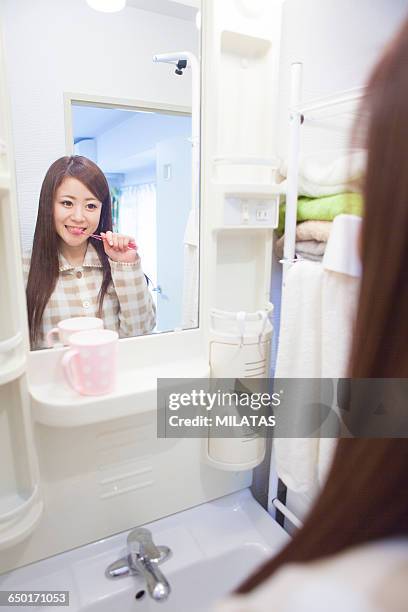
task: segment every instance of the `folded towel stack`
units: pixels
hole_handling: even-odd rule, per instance
[[[309,220],[298,224],[296,230],[296,254],[298,258],[315,260],[320,261],[324,255],[326,244],[328,240],[332,223],[329,221]],[[283,256],[284,238],[282,235],[275,243],[275,253],[280,260]]]
[[[298,187],[299,195],[315,198],[343,193],[347,191],[360,191],[361,180],[365,173],[366,161],[366,151],[358,149],[350,150],[332,149],[334,150],[324,150],[302,157],[299,162]],[[287,177],[287,166],[283,159],[280,165],[279,172],[283,177]]]
[[[324,254],[333,219],[340,214],[349,214],[362,216],[363,204],[361,195],[357,193],[343,193],[319,198],[299,198],[297,208],[297,214],[296,245],[295,249],[296,257],[300,259],[307,259],[315,261],[321,261]],[[285,203],[280,207],[279,222],[277,232],[280,237],[275,243],[275,253],[280,260],[283,256],[284,237]]]
[[[336,216],[343,214],[362,216],[363,207],[361,194],[353,192],[360,184],[364,173],[366,162],[366,154],[363,150],[341,151],[324,151],[299,160],[298,191],[300,197],[297,204],[297,225],[295,253],[297,258],[318,261],[322,259],[330,232],[331,223]],[[280,237],[275,244],[275,251],[277,256],[280,260],[283,255],[283,239],[285,216],[285,204],[280,209],[277,232]],[[286,177],[287,169],[283,161],[280,168],[281,176]]]

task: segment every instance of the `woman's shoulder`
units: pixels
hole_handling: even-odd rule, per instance
[[[345,612],[398,612],[408,609],[408,595],[406,587],[408,579],[408,538],[394,540],[386,540],[356,547],[331,557],[308,563],[293,563],[282,567],[271,579],[267,580],[247,595],[232,597],[219,605],[214,612],[269,612],[272,605],[281,612]]]

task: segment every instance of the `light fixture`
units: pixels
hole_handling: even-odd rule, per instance
[[[96,10],[108,13],[113,12],[117,12],[125,8],[126,4],[126,0],[86,0],[87,4],[92,8]]]

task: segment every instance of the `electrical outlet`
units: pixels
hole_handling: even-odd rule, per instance
[[[270,210],[267,208],[261,207],[263,208],[257,208],[256,211],[255,215],[257,223],[258,222],[266,222],[270,220]]]

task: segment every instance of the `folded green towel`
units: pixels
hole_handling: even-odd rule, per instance
[[[357,193],[343,193],[319,198],[310,198],[302,197],[298,199],[297,208],[297,221],[315,220],[332,221],[338,214],[350,214],[362,216],[363,206],[363,200],[361,194]],[[277,231],[280,236],[284,233],[285,204],[280,206],[279,215],[279,223]]]

